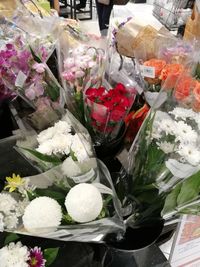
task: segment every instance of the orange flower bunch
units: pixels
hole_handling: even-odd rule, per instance
[[[184,70],[185,69],[183,65],[181,64],[175,63],[177,64],[167,64],[165,60],[157,59],[151,59],[147,61],[142,65],[147,66],[154,67],[155,69],[155,78],[145,78],[146,81],[150,84],[161,84],[161,82],[164,82],[166,88],[170,89],[173,88],[179,76]]]
[[[158,59],[151,59],[149,60],[144,62],[143,64],[144,66],[153,67],[155,68],[155,78],[147,78],[146,76],[145,80],[150,84],[159,84],[160,82],[160,78],[159,78],[161,74],[162,69],[165,67],[166,63],[166,61]]]
[[[183,74],[178,80],[175,86],[174,87],[174,95],[177,101],[181,102],[189,106],[194,110],[196,111],[200,111],[200,82],[197,80],[196,80],[187,74]]]

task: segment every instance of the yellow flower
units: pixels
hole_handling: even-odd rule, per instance
[[[7,185],[3,188],[5,189],[9,188],[9,192],[13,192],[14,191],[21,186],[23,186],[25,182],[25,179],[21,178],[20,175],[17,175],[13,173],[12,177],[6,177]]]

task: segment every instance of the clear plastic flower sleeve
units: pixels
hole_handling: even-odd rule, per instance
[[[163,89],[160,93],[149,115],[144,122],[129,152],[129,166],[127,179],[129,200],[127,200],[127,205],[132,214],[127,222],[131,225],[139,225],[143,223],[147,223],[156,218],[169,218],[182,212],[190,213],[199,201],[199,190],[196,186],[199,182],[200,159],[199,138],[199,120],[200,116],[198,106],[199,101],[198,94],[199,83],[187,73],[180,76],[173,89]],[[192,193],[188,194],[188,190]]]

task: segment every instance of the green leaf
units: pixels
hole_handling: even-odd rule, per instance
[[[74,161],[78,161],[76,156],[75,155],[74,151],[70,149],[70,155],[73,160]]]
[[[43,253],[44,257],[46,260],[46,265],[44,266],[48,266],[47,267],[51,265],[55,260],[58,254],[59,250],[59,248],[47,248],[49,249],[45,249]]]
[[[163,210],[162,211],[162,215],[164,215],[176,209],[177,205],[177,200],[179,193],[180,193],[182,184],[181,183],[177,185],[176,186],[166,198]]]
[[[46,81],[47,82],[47,86],[46,90],[48,95],[53,102],[54,102],[59,98],[60,94],[60,89],[55,83]]]
[[[76,223],[67,212],[65,215],[63,212],[63,217],[62,218],[65,224],[69,225],[73,224],[77,224]]]
[[[184,214],[188,214],[200,216],[200,205],[198,204],[194,205],[196,204],[192,205],[189,207],[183,209],[178,213]]]
[[[66,195],[63,194],[63,193],[55,191],[52,189],[53,190],[45,189],[36,189],[35,192],[38,196],[47,196],[56,200],[62,200],[60,199],[64,200],[66,196]]]
[[[54,156],[45,155],[35,150],[34,150],[27,148],[22,148],[22,147],[20,148],[27,151],[37,158],[43,161],[52,163],[56,165],[58,165],[62,163],[62,162],[58,157]]]
[[[200,78],[200,63],[198,63],[196,70],[196,75],[199,80]]]
[[[11,233],[10,235],[9,233],[4,242],[4,245],[7,245],[11,242],[13,242],[21,238],[20,237],[20,236],[14,233]]]
[[[178,206],[181,206],[196,199],[198,197],[200,190],[200,171],[190,177],[182,183],[182,185],[180,193],[178,196],[177,201]]]
[[[42,60],[37,56],[36,55],[34,51],[33,50],[29,44],[29,48],[34,59],[37,63],[42,63]]]

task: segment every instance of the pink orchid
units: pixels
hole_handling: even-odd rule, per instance
[[[25,90],[25,96],[30,100],[34,100],[36,96],[34,88],[29,87],[29,88]]]
[[[41,63],[36,63],[33,65],[33,69],[37,70],[35,71],[39,73],[40,73],[40,74],[44,72],[46,67],[45,64]]]

